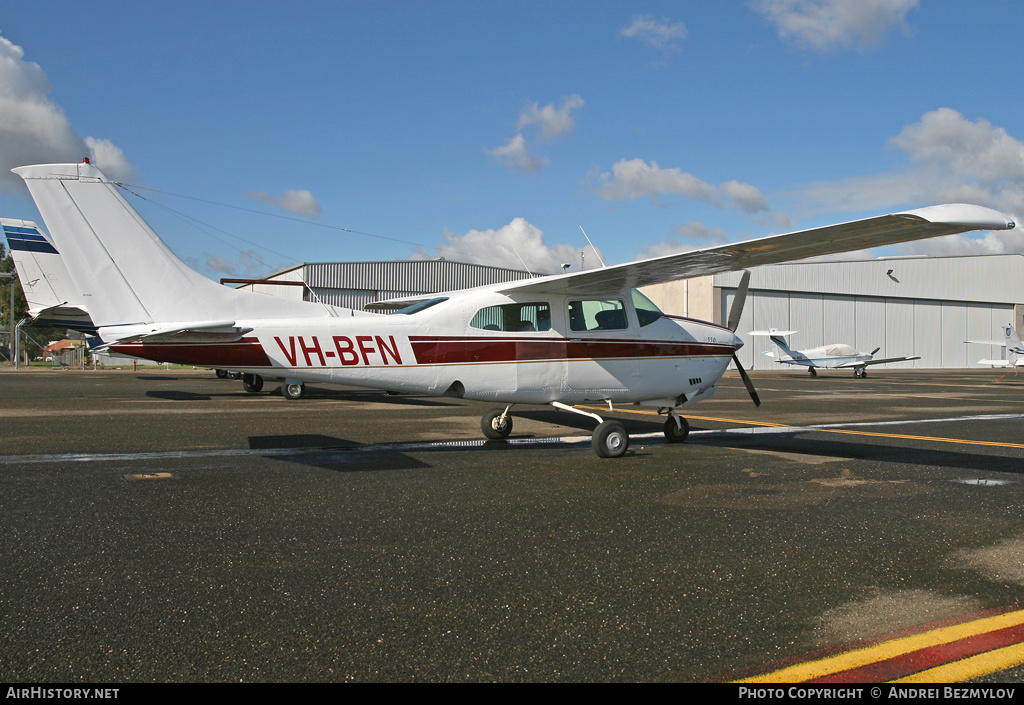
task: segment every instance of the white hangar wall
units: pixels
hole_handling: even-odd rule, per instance
[[[737,331],[747,344],[739,352],[739,359],[750,370],[778,369],[782,366],[763,354],[775,348],[767,338],[747,335],[750,331],[774,328],[799,331],[789,338],[791,346],[797,349],[844,342],[865,353],[880,347],[879,357],[919,355],[920,360],[879,366],[886,368],[955,368],[978,367],[977,360],[1005,357],[1002,347],[964,344],[965,339],[1000,339],[1000,327],[1011,322],[1021,331],[1024,308],[1024,254],[963,257],[917,257],[783,264],[752,269],[747,302]],[[712,319],[724,323],[742,273],[732,272],[713,276],[715,306]]]

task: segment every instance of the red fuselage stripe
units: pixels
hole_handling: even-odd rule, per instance
[[[225,343],[130,343],[111,346],[111,351],[156,361],[213,367],[238,368],[272,367],[272,363],[258,340],[253,338],[246,338],[239,342]]]
[[[591,339],[576,341],[559,338],[539,339],[507,338],[456,338],[452,337],[434,338],[411,336],[410,340],[417,364],[453,364],[515,362],[553,360],[599,359],[678,357],[709,357],[732,356],[732,346],[664,341],[618,340]]]

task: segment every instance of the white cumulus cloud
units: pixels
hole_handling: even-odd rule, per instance
[[[548,164],[548,160],[535,155],[526,147],[524,136],[520,133],[511,138],[507,144],[485,152],[512,171],[539,172]]]
[[[542,107],[536,102],[528,104],[520,113],[516,126],[516,134],[504,145],[491,149],[484,149],[485,153],[512,171],[519,171],[536,173],[540,171],[549,163],[548,159],[535,155],[527,142],[524,132],[527,128],[535,128],[540,140],[545,142],[571,135],[575,131],[576,123],[572,112],[584,107],[584,100],[578,95],[574,94],[564,98],[560,107],[550,103]]]
[[[444,230],[445,242],[437,244],[437,249],[445,258],[474,263],[518,269],[526,268],[536,274],[548,274],[561,272],[562,263],[569,263],[579,267],[578,249],[568,244],[546,244],[542,230],[520,217],[514,219],[508,224],[498,229],[474,230],[459,234]],[[413,258],[422,259],[427,258],[427,253],[421,251]]]
[[[630,25],[620,30],[620,35],[640,40],[658,49],[673,49],[678,48],[679,44],[687,35],[687,30],[684,23],[680,22],[659,21],[648,15],[639,15],[634,17]]]
[[[315,218],[321,215],[322,209],[320,205],[308,190],[302,189],[298,190],[286,190],[282,196],[261,191],[245,191],[245,197],[257,200],[268,206],[286,210],[300,216]]]
[[[897,28],[906,34],[910,32],[906,19],[907,13],[919,5],[919,0],[751,0],[749,5],[775,25],[781,38],[818,51],[828,51],[856,46],[861,51],[880,45],[892,28]]]
[[[567,136],[574,132],[576,125],[572,112],[583,107],[585,103],[579,95],[574,94],[563,99],[562,105],[558,107],[552,104],[541,107],[535,102],[530,104],[521,111],[516,127],[517,131],[521,132],[523,128],[529,125],[537,125],[542,139],[547,140]]]
[[[10,172],[11,168],[28,164],[59,162],[76,162],[87,156],[113,180],[129,180],[133,170],[123,151],[108,140],[89,137],[84,139],[76,133],[63,109],[49,98],[51,87],[42,68],[37,63],[24,60],[24,49],[0,35],[0,186],[9,189],[21,184],[20,178]]]
[[[653,161],[649,163],[639,158],[618,161],[609,172],[602,172],[598,169],[592,170],[587,177],[592,191],[605,200],[631,200],[639,198],[650,198],[653,203],[659,203],[662,196],[672,196],[703,201],[721,207],[731,206],[749,215],[765,214],[782,223],[787,220],[783,214],[772,214],[767,200],[761,191],[753,185],[733,180],[716,186],[678,168],[663,168]]]
[[[1012,215],[1024,214],[1024,143],[984,119],[971,121],[952,108],[941,108],[924,114],[919,122],[908,125],[889,141],[889,146],[903,152],[908,161],[903,170],[836,181],[811,184],[799,193],[812,210],[866,210],[904,205],[921,206],[947,202],[965,202],[992,207]]]

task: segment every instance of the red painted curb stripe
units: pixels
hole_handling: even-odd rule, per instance
[[[893,680],[968,657],[1024,641],[1024,625],[1017,625],[937,646],[911,652],[883,661],[847,671],[806,681],[816,683],[882,682]]]

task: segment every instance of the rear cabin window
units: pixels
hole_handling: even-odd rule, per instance
[[[623,330],[629,327],[626,311],[623,302],[618,300],[580,300],[576,301],[570,301],[568,305],[570,331]]]
[[[471,327],[490,331],[509,332],[521,332],[544,331],[550,330],[551,326],[550,306],[545,302],[531,302],[491,306],[481,309],[476,313],[470,322]]]

